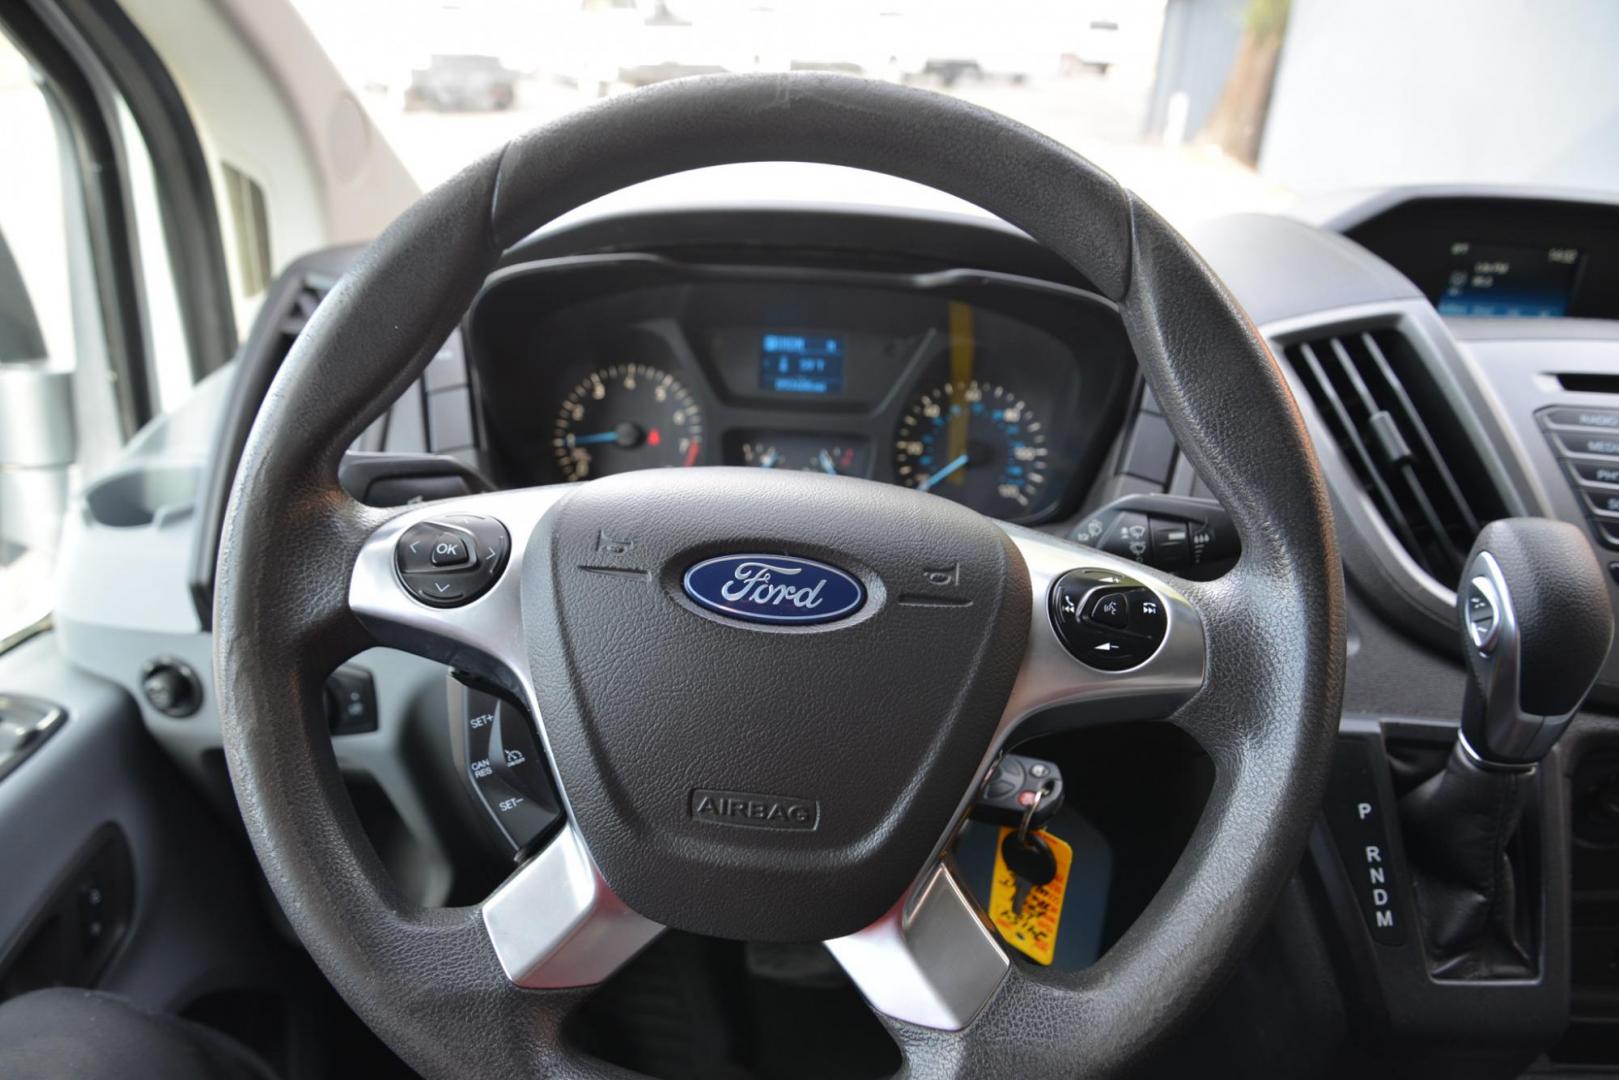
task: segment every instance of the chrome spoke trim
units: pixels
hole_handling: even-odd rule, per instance
[[[1188,599],[1155,570],[1030,529],[1004,525],[1027,566],[1031,589],[1031,622],[1025,656],[990,747],[975,777],[984,777],[997,756],[1013,740],[1099,722],[1166,717],[1202,688],[1207,661],[1202,620]],[[893,1019],[940,1030],[960,1030],[969,1024],[1003,986],[1010,963],[991,925],[951,871],[944,853],[965,819],[978,787],[976,779],[922,874],[898,904],[871,927],[825,944],[874,1009]],[[1088,667],[1067,652],[1050,621],[1048,599],[1053,584],[1068,571],[1088,568],[1107,570],[1149,586],[1163,602],[1167,617],[1166,637],[1156,652],[1139,666],[1117,673]]]
[[[609,889],[571,822],[536,856],[528,861],[484,902],[482,909],[483,922],[504,971],[512,983],[529,988],[559,988],[589,986],[603,981],[662,932],[663,927],[631,911]]]
[[[882,919],[855,934],[825,942],[829,950],[875,1010],[897,1020],[941,1030],[959,1030],[968,1026],[1004,983],[1011,962],[946,862],[939,862]]]
[[[365,543],[354,568],[349,591],[350,608],[380,644],[427,657],[492,680],[519,696],[537,718],[523,629],[520,596],[526,544],[542,516],[568,492],[564,485],[485,494],[425,504],[384,522]],[[452,515],[474,515],[496,519],[507,529],[511,550],[506,568],[486,593],[459,607],[437,608],[417,600],[405,590],[395,570],[395,546],[406,531],[419,523],[439,521]]]
[[[1058,705],[1087,702],[1083,723],[1166,717],[1203,687],[1206,667],[1206,649],[1202,621],[1193,605],[1165,576],[1148,567],[1030,529],[1003,525],[1025,561],[1031,584],[1031,621],[1025,657],[1000,723],[993,754],[1011,737],[1024,737],[1052,730],[1054,726],[1041,723],[1040,714]],[[1103,569],[1141,582],[1157,594],[1167,615],[1166,637],[1155,653],[1139,666],[1120,672],[1103,671],[1084,664],[1066,650],[1050,620],[1048,598],[1054,583],[1070,570]]]
[[[387,521],[365,543],[352,573],[349,606],[380,644],[436,660],[498,683],[524,704],[535,721],[548,762],[554,761],[534,688],[524,636],[520,594],[526,544],[542,516],[569,491],[560,485],[474,496],[426,504]],[[524,864],[482,904],[482,920],[504,971],[514,984],[531,988],[583,987],[603,981],[665,929],[625,907],[604,881],[574,821],[568,794],[553,770],[552,775],[568,821],[547,846]],[[510,556],[501,576],[484,595],[459,607],[436,609],[411,597],[395,573],[395,548],[400,537],[411,527],[453,515],[479,515],[500,521],[509,534]]]

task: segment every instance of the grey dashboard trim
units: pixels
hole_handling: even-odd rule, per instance
[[[47,615],[31,623],[20,627],[0,637],[0,655],[1,655],[31,639],[52,629],[54,624],[51,616]]]
[[[1252,318],[1260,324],[1351,306],[1424,299],[1420,290],[1393,267],[1345,237],[1313,227],[1292,218],[1257,213],[1231,215],[1196,224],[1188,229],[1188,236],[1242,302]]]
[[[1541,185],[1449,183],[1394,186],[1385,188],[1352,190],[1322,197],[1294,209],[1294,216],[1330,231],[1346,232],[1397,207],[1414,201],[1484,199],[1524,201],[1544,201],[1619,206],[1619,198],[1612,193],[1594,190]]]
[[[484,296],[508,281],[529,276],[588,268],[634,267],[661,269],[698,279],[735,279],[742,276],[751,281],[803,281],[930,291],[966,285],[997,285],[1090,304],[1117,313],[1118,304],[1099,293],[1071,285],[1007,272],[966,268],[954,268],[916,273],[794,265],[790,263],[716,263],[680,259],[648,252],[624,252],[554,257],[504,266],[489,274],[470,308],[464,325],[472,325]]]
[[[964,224],[991,228],[1027,239],[1028,234],[984,209],[934,189],[878,174],[807,162],[756,162],[706,168],[647,181],[614,193],[562,215],[519,242],[519,246],[576,232],[583,227],[630,220],[648,215],[694,215],[732,211],[841,214],[880,217],[902,216],[945,224]],[[861,173],[865,191],[860,199],[841,200],[827,196],[826,177]],[[892,198],[882,201],[871,199],[872,185],[882,186]],[[703,181],[700,194],[685,183],[696,179]],[[770,173],[768,186],[759,184],[761,171]],[[773,193],[768,197],[759,196],[761,189]]]
[[[1521,319],[1455,316],[1446,316],[1444,321],[1454,337],[1462,342],[1509,341],[1585,341],[1602,342],[1611,345],[1619,341],[1619,325],[1612,320],[1581,318],[1549,318]]]
[[[933,267],[971,265],[1073,284],[1090,289],[1097,287],[1073,267],[1020,230],[989,214],[933,209],[922,203],[883,207],[866,200],[841,203],[828,199],[823,191],[810,190],[800,202],[787,201],[784,191],[773,189],[774,198],[719,201],[718,192],[706,192],[704,199],[631,206],[596,206],[552,223],[514,245],[501,259],[502,266],[596,252],[655,251],[699,254],[716,250],[764,249],[767,244],[779,251],[816,252],[862,262],[875,252]]]

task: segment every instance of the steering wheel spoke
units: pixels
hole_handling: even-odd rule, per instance
[[[529,536],[543,515],[568,489],[556,486],[478,495],[420,505],[389,519],[372,533],[355,560],[349,591],[349,607],[378,643],[428,658],[495,682],[517,696],[538,716],[523,633],[519,584]],[[458,553],[457,543],[467,546],[464,555]],[[432,565],[436,555],[445,567]]]
[[[828,941],[826,946],[875,1011],[892,1020],[952,1032],[966,1028],[1003,986],[1011,962],[948,860],[937,860],[881,919],[855,934]]]
[[[1033,601],[1025,656],[985,766],[1013,740],[1103,722],[1168,717],[1202,688],[1206,671],[1203,623],[1197,609],[1182,591],[1164,577],[1137,565],[1043,533],[1007,525],[1006,530],[1027,566]],[[859,932],[825,943],[875,1011],[891,1020],[945,1032],[966,1029],[1005,984],[1012,966],[994,931],[943,851],[959,828],[976,790],[965,793],[961,812],[925,871],[883,917]],[[1124,589],[1145,589],[1166,615],[1161,642],[1125,642],[1143,653],[1139,662],[1117,670],[1085,663],[1059,632],[1064,578],[1075,573],[1090,575],[1081,607]]]
[[[482,905],[483,922],[503,970],[512,984],[531,989],[553,989],[594,985],[606,979],[665,929],[632,911],[611,892],[575,827],[570,822],[538,853],[502,884]]]
[[[1028,569],[1032,596],[1027,651],[1003,716],[993,754],[1011,741],[1104,722],[1167,718],[1201,689],[1206,675],[1206,644],[1202,615],[1189,597],[1169,579],[1140,565],[1034,530],[1005,526]],[[1119,602],[1121,628],[1103,625],[1096,610],[1111,597]],[[1061,623],[1081,629],[1064,640]]]
[[[412,652],[500,685],[524,704],[530,717],[541,718],[524,641],[520,597],[521,574],[528,540],[541,516],[568,490],[560,486],[478,495],[419,506],[386,521],[363,545],[354,566],[349,595],[350,608],[379,644]],[[515,985],[533,990],[592,986],[608,977],[664,929],[630,910],[610,890],[572,819],[483,902],[481,913],[484,927],[506,977]],[[433,600],[437,590],[466,598],[450,602]],[[435,555],[448,566],[433,567]],[[546,742],[542,720],[537,735]]]

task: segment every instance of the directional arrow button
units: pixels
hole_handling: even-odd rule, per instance
[[[416,587],[419,595],[436,604],[446,604],[462,600],[466,595],[466,589],[461,579],[452,577],[439,578],[422,575]]]
[[[499,579],[510,551],[509,535],[500,521],[475,515],[449,515],[443,519],[418,522],[403,531],[394,553],[400,583],[415,599],[435,607],[455,607],[483,596]]]
[[[1110,671],[1118,671],[1133,667],[1143,658],[1138,642],[1127,638],[1116,638],[1110,635],[1096,633],[1094,629],[1086,629],[1081,635],[1089,639],[1084,652],[1079,656],[1089,665]]]
[[[399,542],[396,553],[399,570],[404,573],[430,572],[434,570],[433,556],[435,539],[443,527],[432,523],[420,523],[406,530]]]

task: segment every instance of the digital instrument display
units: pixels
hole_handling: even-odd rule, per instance
[[[843,391],[845,344],[840,337],[789,333],[764,333],[761,340],[760,373],[760,389],[768,392],[826,396],[839,394]]]
[[[1457,241],[1450,243],[1447,275],[1436,306],[1441,315],[1507,317],[1560,317],[1568,314],[1581,252],[1569,247],[1531,248]]]

